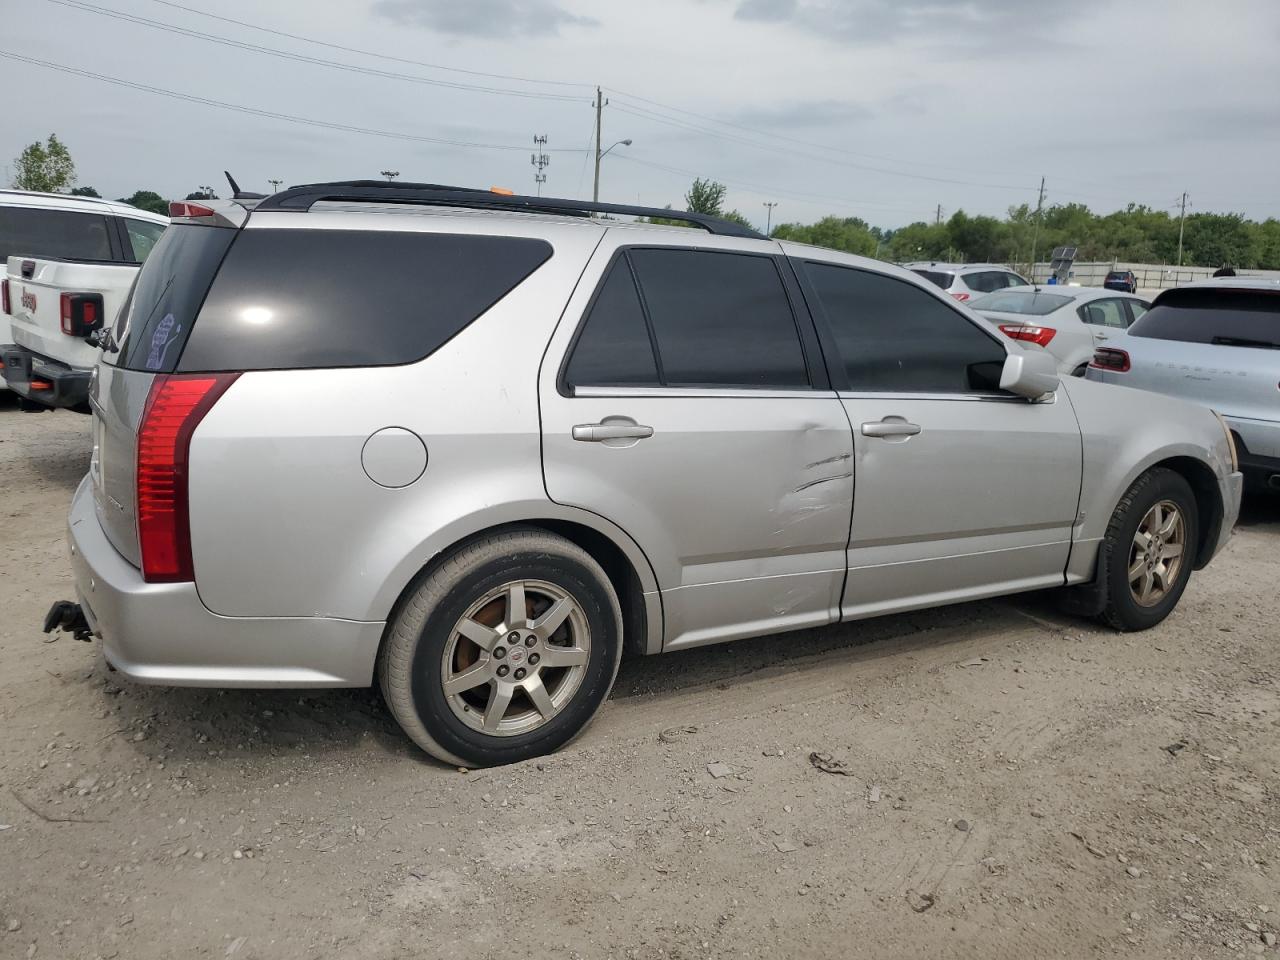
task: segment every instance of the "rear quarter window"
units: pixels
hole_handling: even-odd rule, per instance
[[[0,206],[0,265],[11,256],[73,260],[114,261],[107,218],[99,213],[75,212],[38,208]]]
[[[1152,307],[1129,327],[1129,335],[1137,337],[1230,346],[1280,348],[1280,291],[1237,289],[1188,288],[1163,294]]]
[[[180,371],[246,370],[380,366],[414,362],[431,354],[515,288],[552,255],[551,245],[539,239],[494,236],[358,231],[252,229],[241,231],[224,259],[177,363]]]

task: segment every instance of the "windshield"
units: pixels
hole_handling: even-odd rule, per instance
[[[916,269],[911,271],[928,280],[944,290],[948,289],[952,284],[954,280],[954,274],[948,272],[924,270],[925,269]]]
[[[1040,316],[1046,315],[1070,303],[1072,298],[1067,296],[1031,291],[1017,291],[1008,290],[991,293],[970,302],[969,306],[974,310],[1000,312]]]
[[[1230,346],[1280,349],[1280,291],[1205,288],[1172,291],[1164,294],[1152,308],[1129,328],[1129,334],[1137,337]]]

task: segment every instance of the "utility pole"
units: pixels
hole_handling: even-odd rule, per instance
[[[1045,179],[1042,175],[1037,204],[1035,226],[1033,232],[1033,240],[1031,250],[1030,272],[1033,285],[1035,282],[1036,249],[1038,241],[1038,234],[1040,226],[1042,209],[1045,196]]]
[[[268,179],[268,183],[272,185],[273,193],[278,192],[280,185],[284,180],[278,179]]]
[[[766,233],[766,237],[771,236],[771,221],[772,209],[777,206],[777,202],[763,202],[763,204],[767,209]]]
[[[935,225],[940,225],[942,217],[942,209],[941,204],[938,204],[936,210],[935,221]]]
[[[379,173],[386,178],[389,182],[394,180],[400,175],[400,171],[384,170]]]
[[[535,151],[531,156],[531,162],[535,169],[535,175],[536,195],[540,196],[542,186],[546,181],[545,167],[549,165],[549,156],[543,151],[549,138],[545,134],[540,136],[536,135],[532,138],[535,145]]]
[[[1181,197],[1181,206],[1177,266],[1181,268],[1183,257],[1183,242],[1185,222],[1186,210],[1188,199],[1188,194],[1184,191]]]
[[[600,169],[602,155],[601,144],[602,134],[601,130],[602,120],[602,108],[607,101],[602,98],[601,88],[597,85],[596,97],[594,105],[596,113],[595,136],[595,154],[593,196],[593,202],[599,202],[599,191]]]

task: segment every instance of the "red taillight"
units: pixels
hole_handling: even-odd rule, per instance
[[[175,201],[169,203],[169,214],[171,218],[187,218],[210,217],[215,216],[215,211],[205,206],[189,202]]]
[[[85,337],[102,326],[103,312],[103,297],[97,294],[61,293],[60,300],[61,331],[68,336]]]
[[[1004,334],[1012,339],[1034,343],[1042,347],[1046,347],[1056,334],[1056,329],[1042,326],[1011,324],[1000,324],[999,328]]]
[[[1115,372],[1127,372],[1131,370],[1130,357],[1126,351],[1114,348],[1097,348],[1095,352],[1093,359],[1090,363],[1090,367]]]
[[[965,302],[970,298],[970,294],[965,292],[950,293],[953,298],[960,302]]]
[[[177,582],[194,580],[189,521],[188,477],[188,457],[191,438],[198,424],[239,375],[235,373],[186,375],[159,375],[152,384],[138,433],[136,478],[137,522],[144,579],[148,582]]]
[[[0,305],[5,315],[11,315],[10,286],[8,279],[0,280]]]

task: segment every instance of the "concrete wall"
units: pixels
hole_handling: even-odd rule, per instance
[[[1216,268],[1183,266],[1177,267],[1166,265],[1108,261],[1087,263],[1075,262],[1071,269],[1070,283],[1088,287],[1102,287],[1106,274],[1113,269],[1128,269],[1133,271],[1137,278],[1139,292],[1148,292],[1152,294],[1161,290],[1212,277]],[[1033,282],[1042,283],[1046,282],[1051,272],[1049,263],[1037,263],[1030,278]],[[1280,279],[1280,270],[1249,270],[1237,269],[1237,276],[1259,276]]]

